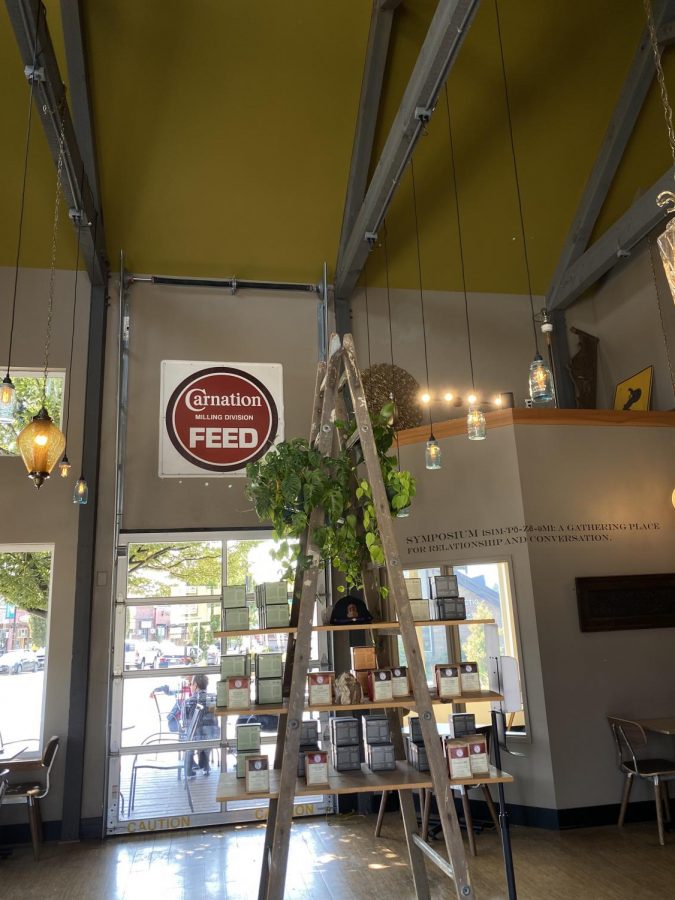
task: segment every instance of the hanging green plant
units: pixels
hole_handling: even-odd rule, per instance
[[[356,450],[344,450],[335,457],[324,457],[303,438],[278,443],[260,461],[247,465],[248,486],[247,492],[260,519],[270,521],[280,545],[274,556],[284,567],[283,578],[292,579],[298,562],[306,568],[310,558],[299,559],[298,539],[307,527],[312,509],[322,505],[325,512],[325,523],[314,531],[312,537],[324,561],[330,561],[334,568],[343,574],[347,589],[362,587],[362,570],[368,562],[384,565],[384,554],[378,529],[370,483],[357,474],[362,459]],[[388,455],[394,441],[393,404],[388,404],[372,419],[373,433],[392,517],[410,505],[417,489],[410,471],[399,471],[396,457]],[[352,420],[336,423],[346,440],[353,432],[356,425]]]

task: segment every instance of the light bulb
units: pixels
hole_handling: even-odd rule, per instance
[[[475,394],[470,394],[467,399],[468,403],[470,407],[475,405],[477,401],[477,398]]]
[[[540,354],[537,352],[530,366],[529,381],[529,388],[530,396],[533,402],[548,402],[554,400],[553,380],[551,371]]]
[[[16,392],[15,387],[8,373],[3,380],[0,386],[0,424],[13,424],[16,407]]]
[[[446,392],[443,397],[444,401],[447,402],[451,402],[453,399],[453,394],[450,392]]]
[[[427,470],[436,470],[442,468],[442,455],[440,446],[431,432],[429,439],[426,444],[425,455],[425,465]]]
[[[46,435],[42,434],[38,434],[34,440],[35,444],[40,447],[44,447],[47,443],[48,439]]]
[[[501,396],[497,396],[494,401],[494,403],[497,407],[501,407],[502,403],[502,399]]]
[[[467,432],[469,440],[484,440],[486,437],[486,423],[485,416],[479,408],[470,406],[467,417]]]
[[[429,393],[428,392],[424,392],[421,396],[420,398],[422,403],[426,404],[430,403],[431,399],[431,397]]]
[[[86,481],[83,476],[81,476],[76,483],[73,496],[73,503],[81,505],[86,505],[88,501],[88,486]]]
[[[66,478],[69,476],[71,465],[66,454],[65,453],[59,465],[59,473],[62,478]]]

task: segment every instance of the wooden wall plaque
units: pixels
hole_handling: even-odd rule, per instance
[[[580,627],[582,632],[591,632],[670,627],[675,627],[675,573],[617,576],[585,577],[575,579]]]

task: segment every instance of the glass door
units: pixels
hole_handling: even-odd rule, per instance
[[[268,535],[257,532],[220,534],[124,536],[118,564],[114,630],[107,833],[130,833],[262,819],[267,815],[267,801],[217,802],[218,774],[235,768],[235,725],[250,716],[221,717],[214,713],[221,652],[286,652],[287,635],[255,635],[257,624],[254,590],[257,583],[279,579],[278,564],[270,557],[275,544]],[[214,635],[221,629],[222,584],[246,584],[251,634],[222,641]],[[319,795],[301,800],[296,806],[297,816],[332,811],[332,798]],[[274,756],[278,718],[256,711],[263,726],[263,750]],[[320,660],[326,635],[314,633],[312,655]]]

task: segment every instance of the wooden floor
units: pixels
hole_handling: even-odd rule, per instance
[[[245,900],[257,897],[257,883],[264,832],[262,826],[247,825],[109,839],[102,843],[46,844],[41,861],[35,865],[29,847],[18,847],[12,857],[0,863],[0,896],[5,900],[170,900],[201,900],[206,897]],[[675,835],[668,834],[666,847],[658,846],[655,823],[628,825],[621,831],[614,827],[569,831],[561,833],[525,828],[512,828],[519,900],[660,900],[675,896]],[[393,812],[386,815],[381,839],[373,839],[374,817],[344,816],[300,820],[293,827],[286,897],[301,900],[403,900],[414,897],[399,816]],[[477,836],[479,856],[470,864],[476,900],[501,900],[506,897],[499,840],[494,832]],[[455,898],[446,878],[430,870],[431,895],[435,900]]]

